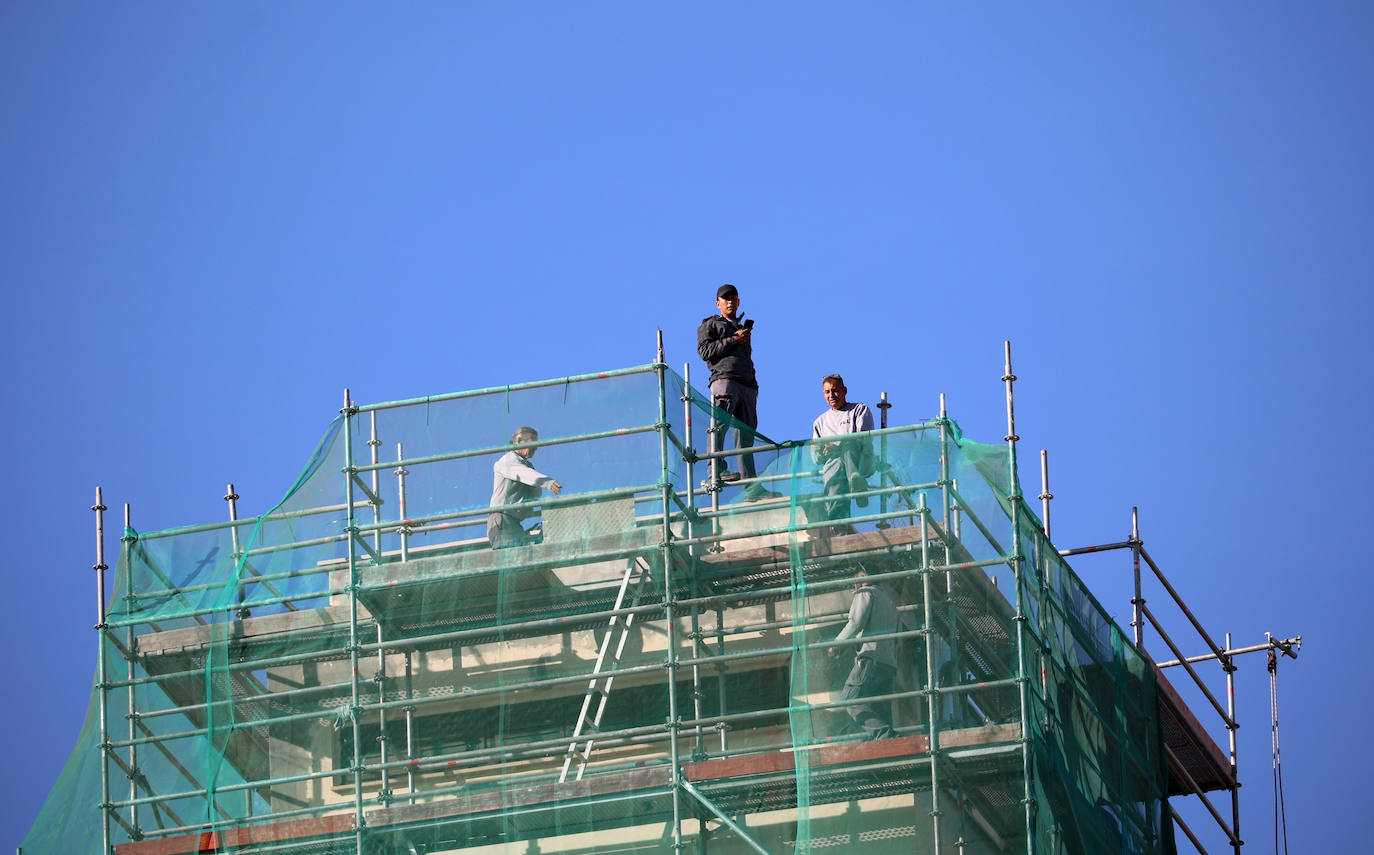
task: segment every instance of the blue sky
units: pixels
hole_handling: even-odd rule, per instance
[[[1289,838],[1294,851],[1351,851],[1365,837],[1330,808],[1362,785],[1374,751],[1352,718],[1372,696],[1356,664],[1371,584],[1356,539],[1368,527],[1370,239],[1374,218],[1369,4],[987,4],[972,10],[926,3],[576,4],[72,3],[15,1],[0,6],[0,272],[12,327],[2,342],[9,424],[0,509],[11,530],[10,613],[0,636],[13,661],[0,738],[19,774],[1,783],[0,841],[17,846],[76,738],[94,665],[93,489],[147,530],[223,518],[225,483],[236,482],[245,514],[267,509],[291,482],[350,387],[362,403],[647,363],[662,327],[670,363],[701,372],[692,337],[720,282],[735,282],[757,330],[763,432],[801,437],[820,408],[819,377],[843,371],[855,400],[892,396],[894,421],[933,416],[941,391],[969,436],[995,442],[1004,434],[1001,341],[1013,340],[1027,493],[1039,493],[1034,454],[1050,449],[1055,541],[1066,547],[1124,539],[1137,504],[1145,543],[1210,628],[1243,644],[1302,633],[1308,647],[1279,671]],[[1273,850],[1268,693],[1262,655],[1239,671],[1245,851]],[[1129,557],[1119,553],[1075,562],[1109,609],[1129,619]]]

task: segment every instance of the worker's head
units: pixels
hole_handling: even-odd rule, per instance
[[[734,320],[740,301],[737,289],[731,284],[727,283],[718,288],[716,302],[717,307],[723,317]]]
[[[861,566],[859,566],[854,573],[854,588],[857,589],[867,584],[867,571]]]
[[[838,374],[831,374],[823,378],[822,391],[827,404],[834,410],[842,410],[847,404],[846,396],[847,390],[842,377]]]
[[[516,430],[511,439],[512,444],[516,444],[530,442],[538,441],[538,433],[534,428],[527,426],[522,426]],[[537,449],[533,447],[515,450],[516,454],[527,459],[531,458]]]

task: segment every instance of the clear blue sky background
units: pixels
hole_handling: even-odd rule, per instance
[[[11,1],[0,5],[0,268],[7,308],[3,517],[10,533],[2,643],[9,663],[0,734],[9,772],[0,779],[0,847],[18,844],[77,737],[95,662],[92,489],[103,484],[114,519],[128,501],[137,527],[152,529],[224,518],[224,484],[236,482],[245,514],[265,510],[289,485],[350,387],[362,403],[647,363],[662,327],[671,364],[695,363],[694,332],[721,281],[735,282],[758,329],[762,430],[775,437],[802,436],[821,407],[819,377],[840,370],[858,401],[890,393],[895,421],[933,416],[941,391],[969,436],[995,442],[1004,435],[1001,341],[1012,339],[1028,494],[1038,493],[1035,452],[1050,449],[1054,534],[1061,548],[1124,539],[1137,504],[1145,543],[1212,630],[1244,644],[1301,633],[1308,645],[1280,674],[1288,831],[1294,852],[1360,851],[1369,835],[1338,806],[1361,802],[1370,769],[1367,615],[1374,586],[1358,544],[1370,527],[1370,356],[1374,7],[1367,3],[953,4],[895,3],[84,3]],[[1268,690],[1262,655],[1239,671],[1245,851],[1273,849]],[[1129,620],[1130,556],[1121,552],[1075,562],[1110,610]],[[1221,836],[1195,820],[1215,852]]]

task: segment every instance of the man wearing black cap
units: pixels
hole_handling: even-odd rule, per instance
[[[716,302],[718,313],[703,319],[698,331],[698,352],[711,370],[709,385],[715,406],[752,430],[736,428],[733,432],[736,449],[753,446],[753,431],[758,425],[756,405],[758,390],[751,344],[752,321],[744,322],[737,315],[740,299],[736,287],[728,283],[718,288]],[[721,471],[720,481],[736,481],[742,476],[751,479],[756,476],[752,454],[740,455],[739,472]],[[746,498],[764,498],[777,496],[756,483],[746,490]],[[709,445],[711,451],[720,451],[723,445],[718,434],[710,434]]]

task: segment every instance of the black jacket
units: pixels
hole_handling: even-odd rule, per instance
[[[736,343],[732,337],[737,330],[742,328],[740,323],[730,321],[718,314],[703,319],[698,331],[698,352],[711,371],[709,382],[724,378],[732,379],[752,388],[758,389],[752,357],[752,346],[750,342]]]

